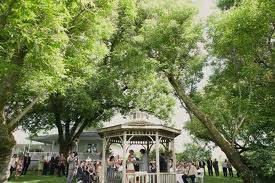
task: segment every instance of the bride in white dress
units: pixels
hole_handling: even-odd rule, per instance
[[[131,150],[130,149],[129,154],[127,161],[127,166],[126,173],[130,173],[133,174],[135,173],[134,164],[136,161],[135,157],[134,156],[134,152],[135,151]],[[132,175],[128,175],[127,177],[128,181],[126,182],[130,183],[134,183],[134,177],[136,176]]]

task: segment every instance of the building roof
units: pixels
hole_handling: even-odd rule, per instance
[[[32,137],[29,138],[30,140],[44,143],[50,144],[54,141],[56,142],[58,139],[58,134],[50,134],[52,135],[48,135]],[[86,131],[82,132],[82,133],[79,138],[79,140],[100,140],[101,138],[96,130],[92,130],[94,131]]]

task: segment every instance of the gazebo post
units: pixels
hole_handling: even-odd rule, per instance
[[[147,148],[146,149],[147,157],[149,157],[150,149],[150,145],[148,139],[147,141]]]
[[[159,145],[160,147],[159,139],[159,135],[157,130],[156,135],[156,147],[155,145],[156,149],[156,167],[157,179],[157,183],[160,183],[160,169],[159,154]]]
[[[102,150],[103,148],[102,153],[102,170],[101,172],[102,176],[101,174],[102,183],[106,182],[105,181],[105,177],[106,165],[106,139],[104,136],[103,140],[103,144],[102,148],[103,146]]]
[[[173,163],[172,161],[173,164],[172,165],[174,174],[176,171],[176,159],[175,146],[175,142],[174,138],[171,142],[172,150],[172,157]]]
[[[122,181],[124,183],[126,183],[126,163],[127,159],[126,155],[127,157],[127,151],[126,153],[127,149],[127,146],[126,148],[127,142],[126,135],[126,131],[124,131],[123,134],[123,166]]]

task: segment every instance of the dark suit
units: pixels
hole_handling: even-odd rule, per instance
[[[213,167],[215,171],[215,175],[218,176],[219,176],[219,169],[218,162],[216,159],[213,163]]]
[[[212,168],[213,164],[211,159],[209,159],[207,160],[207,164],[208,172],[209,176],[213,176],[213,169]]]
[[[24,156],[23,164],[22,175],[26,175],[28,168],[30,164],[31,160],[30,156]]]
[[[164,156],[162,155],[161,154],[159,163],[160,165],[160,172],[167,172],[167,162]]]
[[[205,173],[205,164],[206,166],[205,161],[201,160],[200,162],[199,160],[199,167],[204,169],[204,175]]]

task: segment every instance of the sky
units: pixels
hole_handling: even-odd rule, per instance
[[[215,0],[192,0],[193,4],[198,7],[199,13],[197,18],[200,20],[205,21],[208,16],[216,10],[215,5]],[[174,110],[174,114],[172,120],[174,123],[176,128],[181,129],[183,129],[185,122],[189,120],[188,114],[186,112],[181,106],[179,102],[177,102],[177,103]],[[182,130],[182,133],[176,139],[176,148],[177,146],[176,152],[179,152],[184,149],[184,144],[192,142],[191,141],[191,137],[186,130]],[[20,130],[16,131],[14,134],[17,144],[27,144],[30,142],[26,139],[29,135]],[[111,126],[117,124],[123,123],[127,121],[127,119],[124,119],[123,116],[119,115],[114,116],[110,122],[105,123],[105,126]],[[204,70],[204,77],[200,83],[199,84],[199,88],[202,88],[206,84],[208,79],[211,72],[210,68],[208,67],[207,66]],[[213,157],[220,159],[224,158],[225,156],[219,148],[218,147],[213,150]],[[150,122],[159,123],[161,123],[161,121],[153,117],[150,117]],[[56,130],[52,130],[48,134],[56,133]]]

